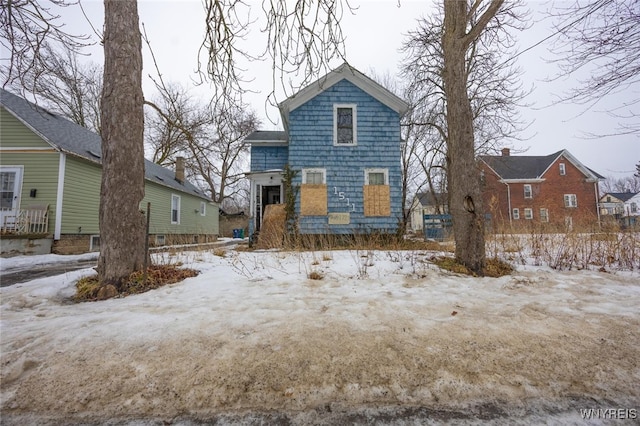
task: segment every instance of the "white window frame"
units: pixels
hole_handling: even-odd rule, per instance
[[[171,205],[170,214],[171,224],[180,224],[181,214],[181,198],[179,195],[175,194],[171,194]],[[177,211],[177,216],[176,220],[174,220],[174,211]],[[175,205],[174,201],[176,201]]]
[[[559,172],[561,176],[567,175],[566,174],[566,168],[565,163],[559,163]]]
[[[531,199],[533,198],[532,193],[532,185],[530,184],[525,184],[523,185],[524,191],[524,198],[527,199]]]
[[[333,104],[333,146],[353,146],[357,145],[357,104]],[[338,143],[338,122],[337,117],[339,108],[352,108],[352,131],[353,131],[351,143]]]
[[[564,204],[566,208],[576,208],[578,207],[576,194],[564,194]]]
[[[303,168],[302,171],[302,184],[307,184],[307,173],[321,173],[322,175],[322,184],[326,184],[326,169],[320,168]]]
[[[100,242],[101,242],[99,233],[94,235],[90,235],[90,252],[100,251]],[[98,244],[94,244],[94,241],[97,239]]]
[[[549,213],[547,208],[540,208],[540,221],[543,222],[549,222]]]
[[[200,216],[206,216],[206,202],[202,201],[200,204]]]
[[[155,245],[158,246],[164,246],[166,243],[166,238],[164,234],[159,234],[155,235]]]
[[[513,208],[512,211],[512,218],[515,220],[519,220],[520,218],[519,208]]]
[[[533,209],[531,208],[524,208],[524,219],[528,220],[532,220],[533,218]]]
[[[370,185],[369,180],[369,174],[372,173],[383,173],[384,177],[384,185],[389,185],[388,169],[382,168],[368,168],[364,170],[364,179],[365,185]]]

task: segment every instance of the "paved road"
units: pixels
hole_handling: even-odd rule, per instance
[[[95,258],[90,260],[82,260],[34,265],[8,270],[5,274],[4,270],[0,275],[0,287],[4,287],[40,278],[53,276],[62,274],[80,269],[96,267],[97,263]]]

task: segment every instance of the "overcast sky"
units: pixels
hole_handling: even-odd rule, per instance
[[[602,100],[593,110],[585,112],[583,106],[554,103],[558,95],[575,84],[575,77],[548,82],[548,78],[557,74],[557,68],[547,60],[554,58],[548,51],[549,43],[544,43],[518,57],[518,65],[524,69],[523,82],[526,87],[535,86],[534,90],[527,100],[531,107],[522,109],[522,118],[534,122],[522,136],[527,140],[505,142],[516,151],[524,149],[523,155],[546,155],[565,148],[586,166],[605,176],[622,177],[632,175],[640,158],[640,138],[636,136],[614,136],[596,139],[584,135],[589,133],[608,134],[616,131],[618,120],[606,112],[637,96],[639,86]],[[408,31],[415,28],[417,18],[429,14],[433,7],[431,2],[401,0],[398,8],[398,0],[352,0],[351,4],[359,9],[353,15],[346,13],[341,24],[346,36],[347,58],[350,64],[366,74],[373,70],[380,75],[388,72],[395,76],[403,58],[400,48]],[[181,82],[186,85],[196,78],[197,53],[203,39],[204,29],[204,9],[200,0],[139,0],[140,20],[145,26],[160,68],[166,81]],[[263,129],[280,129],[279,125],[269,121],[279,118],[276,107],[265,106],[266,97],[271,90],[271,65],[266,61],[250,63],[244,74],[251,81],[245,86],[254,92],[247,96],[249,103],[263,119]],[[91,28],[78,7],[63,9],[61,19],[72,33],[91,33]],[[547,37],[551,32],[549,21],[535,23],[520,35],[520,47],[524,49]],[[95,28],[101,31],[103,20],[103,3],[97,0],[82,0],[85,13]],[[257,24],[247,40],[247,46],[256,53],[264,48],[265,39]],[[261,1],[247,0],[253,17],[258,18],[262,15]],[[95,62],[102,63],[102,48],[98,45],[89,49]],[[150,56],[145,52],[145,75],[154,72]],[[148,78],[144,85],[145,96],[153,98],[153,87]],[[527,2],[534,11],[546,8],[547,2]],[[205,86],[194,91],[205,99],[209,89]],[[339,60],[332,67],[340,66]]]

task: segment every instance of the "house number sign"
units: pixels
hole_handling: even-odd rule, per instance
[[[328,224],[331,225],[346,225],[350,224],[350,213],[329,213],[328,216]]]

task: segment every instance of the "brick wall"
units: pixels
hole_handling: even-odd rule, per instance
[[[550,224],[565,225],[565,218],[570,218],[573,226],[587,226],[597,223],[597,204],[596,183],[587,181],[585,175],[564,157],[560,157],[549,168],[543,176],[544,182],[519,182],[506,184],[499,182],[499,178],[484,162],[480,163],[484,171],[483,188],[483,197],[487,211],[491,213],[496,223],[509,223],[509,197],[512,210],[518,207],[520,215],[520,219],[510,222],[515,226],[541,222],[541,208],[547,209]],[[565,194],[572,194],[576,196],[577,207],[565,207]],[[524,184],[531,185],[532,198],[525,198]],[[532,209],[533,219],[529,220],[525,219],[525,210],[528,208]],[[559,163],[564,163],[565,174],[561,176]]]

